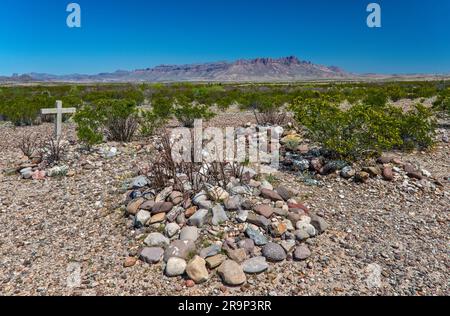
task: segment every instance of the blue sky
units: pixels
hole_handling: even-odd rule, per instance
[[[450,0],[320,0],[310,1],[288,0],[68,0],[0,0],[0,75],[9,75],[13,73],[44,72],[57,74],[110,72],[119,69],[133,69],[150,67],[161,64],[177,64],[259,57],[278,57],[291,55],[325,65],[336,65],[353,72],[400,73],[450,73]],[[366,24],[366,6],[371,2],[378,2],[382,8],[382,29],[369,29]],[[71,2],[79,3],[82,10],[82,28],[72,30],[66,26],[66,6]]]

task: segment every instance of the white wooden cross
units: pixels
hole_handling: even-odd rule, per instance
[[[47,115],[50,114],[56,115],[55,126],[55,136],[57,140],[60,139],[62,128],[62,115],[65,114],[72,114],[76,112],[76,108],[63,108],[62,105],[62,101],[56,101],[56,108],[46,109],[41,109],[41,114]]]

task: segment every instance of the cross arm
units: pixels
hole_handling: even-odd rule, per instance
[[[55,108],[53,109],[41,109],[41,114],[57,114],[57,109]]]
[[[62,108],[62,112],[63,114],[76,113],[76,108]]]

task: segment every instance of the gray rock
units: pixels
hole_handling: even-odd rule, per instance
[[[217,226],[224,222],[228,221],[229,219],[224,209],[221,204],[217,204],[213,207],[212,211],[213,213],[212,224],[215,226]]]
[[[305,260],[311,256],[311,252],[307,246],[305,245],[301,245],[297,247],[294,253],[294,259],[300,261]]]
[[[275,214],[275,215],[283,217],[287,217],[289,213],[290,212],[286,209],[278,208],[274,208],[273,210]]]
[[[252,191],[251,188],[244,186],[236,186],[231,189],[231,194],[236,195],[240,195],[244,196],[247,195],[252,195]]]
[[[268,263],[266,262],[266,258],[262,256],[258,256],[260,257],[255,257],[247,260],[243,262],[242,267],[243,267],[243,271],[248,274],[256,274],[261,273],[267,270],[268,268]]]
[[[144,241],[145,244],[150,247],[160,247],[164,248],[170,245],[170,240],[166,237],[160,233],[154,232],[155,233],[150,233]]]
[[[143,210],[150,211],[151,211],[155,204],[156,203],[152,200],[146,200],[144,203],[143,202],[139,208]]]
[[[311,225],[313,225],[316,229],[319,235],[323,233],[328,229],[329,225],[323,218],[318,216],[314,214],[312,214],[311,216],[310,214],[311,220]]]
[[[164,261],[167,262],[171,257],[175,257],[184,259],[186,260],[190,254],[195,252],[196,248],[194,242],[189,240],[181,241],[183,240],[175,240],[168,246],[164,253]]]
[[[180,234],[180,240],[189,240],[195,242],[198,238],[199,237],[198,228],[194,226],[186,226],[182,228]]]
[[[241,205],[242,209],[246,210],[250,210],[254,208],[255,204],[252,200],[248,199],[245,199],[242,203]]]
[[[239,248],[245,249],[246,253],[249,255],[253,254],[255,247],[255,242],[251,239],[247,238],[247,239],[240,240],[237,244]]]
[[[192,199],[192,201],[194,205],[199,206],[199,203],[203,201],[207,201],[208,200],[208,196],[206,192],[204,190],[196,194]]]
[[[172,201],[173,205],[178,205],[183,202],[184,198],[183,193],[182,193],[178,191],[174,191],[170,194],[169,199],[171,203]]]
[[[149,211],[141,210],[139,210],[135,218],[135,227],[140,228],[146,225],[146,223],[150,220],[151,216],[151,214]]]
[[[246,230],[245,233],[248,237],[254,241],[255,245],[260,246],[267,244],[268,241],[266,236],[263,234],[258,230],[256,230],[249,226]]]
[[[236,249],[228,248],[224,248],[226,249],[226,253],[227,255],[230,259],[239,263],[241,263],[247,259],[247,253],[245,249],[241,248]]]
[[[333,173],[338,170],[340,170],[347,166],[348,165],[347,162],[339,160],[334,160],[336,161],[331,161],[324,165],[324,166],[321,170],[321,174],[326,175]]]
[[[445,143],[449,143],[450,142],[448,134],[447,136],[445,133],[442,137],[442,141]]]
[[[131,189],[139,189],[144,187],[148,185],[149,183],[148,179],[144,176],[139,176],[133,179],[132,180],[130,186]]]
[[[31,167],[27,167],[27,168],[22,169],[21,168],[20,173],[23,179],[31,179],[32,177],[33,172]]]
[[[290,253],[294,248],[296,244],[297,243],[293,240],[283,240],[282,242],[281,240],[281,245],[286,252],[286,253]]]
[[[212,201],[206,200],[205,201],[201,201],[196,205],[201,209],[211,210],[214,205]]]
[[[293,166],[294,170],[303,171],[304,171],[308,170],[310,166],[310,162],[306,159],[301,159],[299,160],[294,160],[293,162]]]
[[[241,266],[237,263],[231,260],[226,260],[226,261],[222,263],[217,272],[222,279],[225,284],[232,286],[237,286],[242,284],[246,282],[246,277],[244,272]]]
[[[346,166],[341,170],[340,174],[342,178],[349,179],[355,176],[356,172],[351,166]]]
[[[180,226],[178,224],[174,223],[170,223],[166,225],[165,229],[165,233],[167,237],[171,238],[178,234],[180,231]]]
[[[162,258],[165,250],[159,247],[146,247],[141,251],[140,255],[140,259],[145,262],[150,264],[154,264],[160,262]]]
[[[185,273],[187,265],[186,261],[184,259],[175,257],[171,257],[167,262],[165,269],[165,274],[169,277],[174,277],[182,275]]]
[[[156,196],[155,201],[156,203],[160,202],[164,202],[169,197],[173,190],[173,187],[168,187],[163,190]]]
[[[50,177],[62,177],[66,176],[69,170],[68,166],[62,165],[64,166],[56,166],[47,171],[47,175]]]
[[[186,218],[184,212],[183,212],[177,216],[176,221],[177,224],[183,226],[186,222]]]
[[[180,206],[176,206],[178,207],[171,208],[173,209],[167,213],[166,217],[169,222],[174,222],[180,214],[184,213],[184,208]]]
[[[265,189],[269,190],[273,190],[273,188],[272,184],[270,184],[267,180],[263,180],[261,183],[260,187],[259,188],[260,190]]]
[[[303,230],[297,230],[293,232],[296,239],[300,241],[304,241],[310,238],[310,236],[307,231]]]
[[[220,253],[221,249],[222,248],[218,245],[215,244],[201,250],[199,255],[201,256],[199,257],[205,258],[205,259],[216,255]]]
[[[287,201],[293,197],[294,197],[294,195],[293,191],[283,186],[279,186],[278,188],[277,186],[276,192],[286,201]]]
[[[193,215],[189,218],[188,223],[190,225],[198,227],[202,227],[206,222],[209,212],[207,209],[200,209]]]
[[[281,221],[283,222],[281,223],[285,224],[288,231],[294,231],[295,229],[292,223],[289,219],[285,219]]]
[[[238,211],[238,212],[236,216],[236,220],[241,223],[242,223],[246,222],[248,217],[249,211],[245,210],[242,210]]]
[[[241,200],[242,200],[241,196],[237,195],[234,195],[229,198],[224,202],[224,206],[227,211],[235,211],[240,209],[241,205]]]
[[[247,216],[247,222],[262,228],[267,229],[271,223],[271,221],[265,217],[261,215],[258,215],[253,213],[249,213]]]
[[[313,237],[317,235],[317,231],[314,226],[305,222],[297,222],[296,226],[297,230],[302,232],[303,235],[305,231],[308,235],[310,236],[308,237]]]
[[[251,179],[253,179],[257,174],[257,172],[253,169],[248,167],[244,167],[243,170],[242,174],[245,175],[246,175]]]
[[[277,262],[285,260],[287,256],[285,250],[279,244],[273,243],[272,242],[267,244],[262,248],[262,252],[263,256],[267,258],[267,260]]]

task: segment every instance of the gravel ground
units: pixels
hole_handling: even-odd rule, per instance
[[[322,213],[331,226],[326,233],[310,241],[313,254],[306,262],[286,261],[280,264],[271,264],[268,272],[255,276],[248,276],[248,282],[243,287],[231,288],[223,286],[217,275],[205,284],[186,289],[183,278],[168,278],[163,276],[161,264],[152,266],[139,262],[133,268],[123,268],[123,262],[137,242],[121,209],[123,195],[120,190],[124,180],[136,174],[136,167],[149,159],[150,143],[141,141],[124,146],[117,143],[120,155],[107,160],[97,155],[78,152],[75,146],[71,146],[68,165],[76,175],[59,179],[53,178],[44,181],[22,180],[15,176],[0,175],[0,295],[357,295],[449,295],[449,220],[450,200],[449,193],[450,157],[449,144],[440,143],[432,152],[400,155],[403,161],[410,161],[431,172],[444,186],[434,190],[422,189],[412,192],[403,186],[404,178],[397,178],[393,183],[374,179],[365,184],[356,184],[339,178],[327,177],[323,187],[308,187],[292,174],[284,173],[277,175],[279,182],[300,190],[304,201],[312,210]],[[0,169],[10,168],[20,162],[21,154],[14,146],[21,134],[34,130],[41,134],[50,132],[54,126],[46,124],[41,126],[15,129],[0,125]],[[240,124],[250,117],[231,115],[215,120]],[[71,287],[71,278],[80,268],[81,286]],[[74,126],[66,125],[64,134],[74,139]]]

